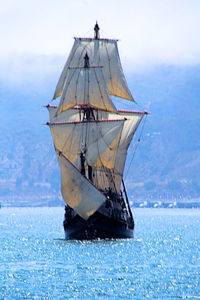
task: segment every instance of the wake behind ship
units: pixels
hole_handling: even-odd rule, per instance
[[[64,222],[63,222],[66,239],[128,238],[133,238],[134,222],[123,179],[123,174],[128,147],[142,119],[146,112],[120,111],[116,109],[111,96],[134,102],[123,72],[118,52],[117,40],[100,38],[99,27],[97,23],[94,28],[94,38],[75,38],[73,46],[57,84],[54,99],[60,97],[58,106],[47,105],[50,120],[47,124],[50,128],[58,161],[61,171],[61,190],[63,198],[66,203]]]

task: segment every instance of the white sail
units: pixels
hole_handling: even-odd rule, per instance
[[[118,149],[119,142],[123,128],[124,124],[124,120],[116,121],[103,121],[99,123],[95,123],[99,125],[92,130],[89,131],[88,140],[88,146],[86,154],[86,159],[89,165],[93,166],[97,168],[103,166],[109,169],[111,169],[114,167],[115,159]]]
[[[133,113],[133,114],[123,112],[125,113],[121,113],[121,116],[127,118],[127,120],[124,124],[124,125],[119,143],[117,152],[116,157],[114,169],[115,178],[114,178],[117,191],[119,192],[123,175],[125,164],[127,153],[128,148],[133,137],[133,136],[137,129],[144,115],[143,113]]]
[[[125,120],[121,119],[122,120],[107,120],[101,121],[79,122],[51,123],[47,123],[50,127],[55,147],[58,152],[62,152],[69,160],[77,166],[79,161],[81,150],[85,155],[86,164],[91,166],[98,167],[104,166],[107,168],[112,169],[115,164],[115,158],[118,150],[118,146],[122,131]]]
[[[57,106],[53,106],[47,105],[49,106],[46,106],[48,110],[49,114],[49,118],[50,122],[61,122],[72,121],[70,122],[80,121],[82,120],[83,114],[80,110],[75,108],[76,109],[70,109],[65,111],[60,114],[57,115],[56,112],[58,108]]]
[[[117,118],[126,119],[121,134],[115,158],[115,161],[112,170],[112,172],[108,170],[102,170],[101,168],[96,170],[96,184],[101,190],[105,186],[111,186],[119,192],[120,192],[121,180],[122,180],[125,164],[127,153],[127,151],[134,134],[138,127],[145,113],[137,112],[125,112],[119,111],[118,114],[103,112],[99,112],[99,117],[103,118],[107,118],[111,120]]]
[[[62,96],[58,107],[57,114],[58,114],[73,107],[78,105],[81,106],[91,106],[95,108],[103,109],[109,111],[116,112],[116,108],[109,97],[102,71],[102,68],[98,67],[85,67],[81,68],[73,68],[68,70],[68,76],[67,76]]]
[[[124,166],[128,148],[135,132],[137,129],[145,113],[145,112],[123,111],[118,111],[117,113],[113,113],[104,111],[98,111],[98,115],[99,119],[106,119],[111,120],[120,119],[124,120],[125,119],[124,125],[122,130],[120,139],[117,152],[116,160],[114,168],[115,173],[118,174],[123,175]]]
[[[140,123],[144,115],[144,112],[138,112],[118,111],[117,113],[113,113],[101,110],[98,110],[98,118],[101,120],[107,119],[108,120],[122,119],[122,120],[126,119],[126,123],[125,121],[121,133],[120,140],[114,140],[115,145],[119,145],[115,156],[112,156],[112,159],[109,164],[104,162],[104,167],[111,169],[113,168],[113,177],[115,178],[117,190],[119,191],[124,169],[127,152],[130,143],[136,130]],[[101,143],[100,139],[98,142],[93,145],[91,142],[91,146],[88,146],[88,153],[92,149],[90,157],[88,160],[88,164],[91,164],[97,168],[101,168],[101,158],[97,159],[95,154],[100,152],[97,148]],[[80,115],[82,114],[80,109],[72,109],[62,113],[58,115],[56,121],[65,121],[66,119],[71,120],[78,120],[83,117]],[[98,187],[103,189],[103,186],[108,179],[107,175],[103,174],[102,170],[96,171],[96,177],[98,181]],[[51,111],[51,115],[55,115],[57,108],[56,106],[47,108]],[[93,152],[95,158],[93,161]],[[109,161],[108,156],[106,161]],[[50,120],[54,120],[51,117]],[[105,143],[101,144],[105,146]],[[62,150],[60,146],[60,152]],[[75,164],[78,166],[78,162]],[[106,153],[104,150],[105,155],[106,157]],[[57,136],[57,133],[54,134]],[[96,164],[93,162],[96,161]],[[69,144],[71,143],[69,140]],[[94,116],[97,117],[97,115]]]
[[[84,219],[87,220],[106,200],[105,196],[90,182],[80,173],[78,169],[73,166],[67,158],[66,159],[61,153],[58,157],[61,170],[61,187],[62,195],[66,203],[78,214]]]
[[[132,101],[134,101],[127,84],[122,68],[119,56],[117,44],[117,40],[99,39],[79,38],[75,38],[75,41],[71,51],[68,59],[65,65],[60,77],[54,94],[54,99],[62,95],[66,81],[67,77],[68,77],[69,67],[83,67],[84,61],[84,57],[87,51],[90,61],[90,65],[99,66],[103,66],[103,73],[106,83],[109,94]]]

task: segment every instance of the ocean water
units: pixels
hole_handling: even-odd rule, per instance
[[[200,299],[200,210],[158,209],[134,209],[134,214],[136,226],[134,239],[105,241],[101,240],[95,241],[65,241],[62,224],[64,212],[64,208],[1,208],[0,213],[0,299]]]

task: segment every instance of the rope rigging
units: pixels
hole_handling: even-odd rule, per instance
[[[144,119],[142,126],[141,131],[138,138],[137,143],[133,152],[133,153],[130,163],[126,172],[125,179],[126,179],[128,174],[130,170],[130,168],[132,164],[134,158],[138,147],[141,140],[142,135],[143,133],[145,122],[146,122],[147,114],[145,114]]]

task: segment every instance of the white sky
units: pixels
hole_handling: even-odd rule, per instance
[[[20,65],[28,65],[27,58],[37,55],[67,55],[72,47],[74,36],[93,36],[93,28],[97,19],[101,30],[100,33],[101,37],[112,38],[117,38],[120,40],[119,44],[120,56],[127,67],[131,69],[135,65],[139,65],[158,64],[162,63],[169,64],[200,64],[200,0],[5,0],[0,0],[0,18],[1,22],[0,31],[1,46],[0,47],[0,61],[4,71],[6,62],[13,69],[13,64],[20,68]],[[26,57],[26,61],[22,58]]]

